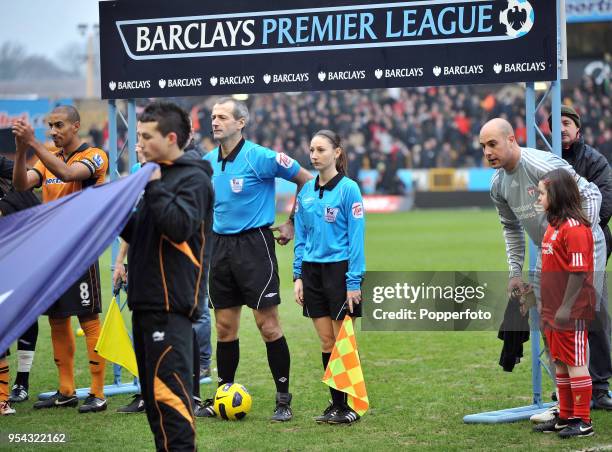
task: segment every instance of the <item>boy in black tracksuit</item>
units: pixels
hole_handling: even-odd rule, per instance
[[[150,426],[155,438],[157,450],[195,450],[195,429],[192,402],[193,344],[192,321],[200,317],[204,295],[204,253],[206,222],[211,221],[212,193],[210,164],[182,153],[191,131],[188,114],[173,103],[155,102],[147,106],[138,121],[138,138],[145,160],[160,164],[161,170],[155,171],[145,189],[143,198],[121,235],[129,243],[128,306],[133,312],[133,325],[134,343],[143,397]]]

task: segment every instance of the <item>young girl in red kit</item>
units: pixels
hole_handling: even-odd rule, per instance
[[[592,384],[588,369],[587,349],[588,323],[594,316],[595,292],[593,285],[594,252],[592,232],[589,221],[582,210],[577,184],[571,175],[563,169],[556,169],[546,174],[538,186],[539,193],[538,202],[546,212],[549,225],[542,241],[541,317],[550,353],[556,364],[556,377],[559,394],[559,414],[551,421],[534,427],[535,431],[546,433],[556,432],[561,437],[592,436],[594,432],[590,417],[590,405],[592,393]]]

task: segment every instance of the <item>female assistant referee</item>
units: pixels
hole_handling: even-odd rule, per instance
[[[364,213],[362,197],[357,183],[345,176],[347,160],[339,135],[329,130],[321,130],[311,139],[310,156],[313,167],[319,172],[318,176],[306,183],[298,195],[295,216],[294,290],[296,302],[303,307],[303,316],[311,318],[321,341],[323,368],[327,367],[335,341],[343,320],[347,314],[354,318],[361,316],[361,284],[365,270],[364,241]],[[315,421],[319,423],[340,424],[351,424],[360,418],[347,404],[345,393],[330,388],[332,402]]]

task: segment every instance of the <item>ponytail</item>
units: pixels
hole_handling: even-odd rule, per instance
[[[337,133],[326,129],[316,132],[314,136],[320,136],[324,137],[329,140],[334,147],[340,149],[340,154],[335,163],[336,169],[339,173],[347,174],[348,169],[348,160],[346,152],[342,146],[341,138]]]

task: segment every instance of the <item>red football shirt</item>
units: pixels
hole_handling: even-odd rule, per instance
[[[593,271],[594,267],[593,256],[594,248],[591,228],[580,223],[573,219],[568,219],[556,228],[549,225],[542,241],[542,265],[541,284],[542,320],[553,325],[556,311],[562,304],[570,273],[587,273],[581,290],[571,310],[570,319],[592,319],[595,305],[595,291],[593,285]]]

